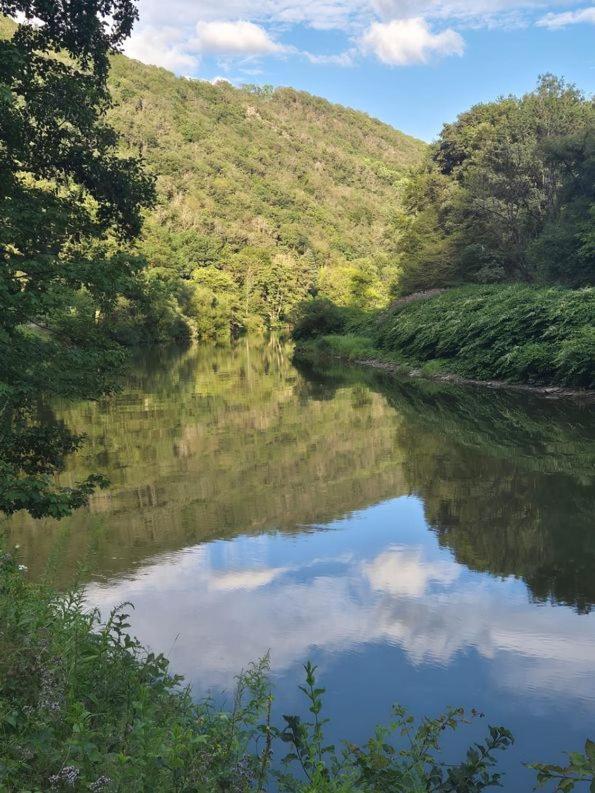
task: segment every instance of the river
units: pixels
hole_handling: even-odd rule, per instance
[[[60,523],[19,517],[8,522],[9,542],[16,543],[32,577],[49,576],[62,586],[76,579],[85,584],[89,602],[106,611],[122,601],[133,601],[132,627],[145,644],[170,656],[173,671],[184,674],[198,696],[229,691],[240,669],[269,651],[276,696],[275,714],[305,711],[297,686],[305,660],[316,662],[325,694],[330,739],[365,740],[377,722],[388,720],[392,702],[401,702],[416,715],[435,714],[449,704],[476,708],[487,715],[445,742],[447,755],[486,731],[488,723],[506,725],[516,736],[515,746],[500,757],[507,791],[529,791],[534,780],[522,762],[562,760],[562,750],[582,749],[586,736],[595,737],[595,559],[594,490],[595,426],[592,407],[530,395],[396,380],[382,374],[335,366],[322,370],[293,365],[289,348],[275,338],[265,342],[244,340],[231,349],[203,348],[139,353],[122,393],[101,402],[55,407],[71,428],[87,432],[88,440],[61,479],[68,484],[95,470],[109,475],[112,487],[93,496],[90,506]]]

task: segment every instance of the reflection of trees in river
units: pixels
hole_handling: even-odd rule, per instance
[[[409,491],[422,497],[427,520],[443,545],[452,549],[457,560],[470,568],[500,576],[514,575],[525,580],[535,598],[568,604],[587,612],[595,601],[595,532],[593,526],[595,495],[593,475],[595,460],[595,423],[591,406],[562,401],[547,400],[542,397],[414,382],[397,382],[382,375],[359,373],[374,389],[383,393],[402,418],[396,434]],[[344,381],[354,377],[338,370]]]
[[[536,599],[553,599],[586,611],[595,601],[595,534],[591,529],[593,504],[594,422],[587,407],[529,396],[411,382],[398,383],[380,374],[339,367],[321,372],[293,367],[283,346],[273,341],[263,347],[245,342],[230,350],[191,349],[181,354],[154,351],[139,361],[125,391],[113,401],[66,407],[59,411],[71,427],[88,432],[89,441],[65,475],[66,483],[98,468],[110,476],[113,488],[94,497],[89,511],[81,511],[61,524],[20,518],[9,523],[10,539],[23,545],[25,561],[38,573],[53,549],[57,576],[63,580],[93,550],[92,569],[98,574],[124,573],[151,555],[212,539],[272,530],[301,531],[311,523],[324,523],[379,501],[412,492],[423,498],[427,521],[460,562],[480,571],[524,578]]]
[[[471,568],[502,576],[513,575],[524,579],[537,600],[549,599],[575,606],[581,611],[588,611],[595,598],[595,536],[593,532],[593,488],[568,474],[543,473],[524,469],[516,463],[488,457],[462,445],[451,444],[444,453],[444,444],[435,433],[425,437],[405,423],[401,439],[404,445],[416,449],[416,454],[408,458],[405,468],[410,487],[424,499],[426,520],[437,533],[441,544],[452,549],[457,560]]]
[[[592,475],[595,450],[594,424],[587,408],[510,395],[465,391],[450,399],[445,395],[427,399],[418,396],[406,404],[406,397],[393,401],[404,417],[398,437],[406,463],[405,469],[410,488],[423,498],[428,522],[435,529],[442,544],[452,549],[458,561],[472,568],[502,576],[512,575],[523,578],[536,599],[561,602],[586,612],[595,601],[595,534],[593,530],[594,486]]]
[[[273,530],[301,531],[311,523],[326,523],[349,512],[406,492],[401,462],[393,438],[400,419],[382,397],[361,386],[342,391],[330,400],[312,398],[312,384],[292,368],[286,349],[273,342],[263,348],[245,342],[232,349],[190,350],[180,356],[154,353],[139,363],[124,392],[113,401],[63,408],[67,423],[88,433],[88,441],[65,475],[65,482],[80,478],[84,471],[101,469],[109,476],[113,487],[93,497],[89,511],[80,511],[60,526],[50,521],[37,522],[23,518],[11,523],[11,539],[22,544],[26,563],[38,572],[60,537],[56,574],[62,579],[93,549],[92,569],[108,574],[125,571],[151,555],[208,540]]]

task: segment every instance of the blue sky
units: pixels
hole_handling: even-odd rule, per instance
[[[179,74],[209,80],[226,79],[235,84],[250,82],[293,86],[364,111],[418,137],[431,141],[443,124],[474,103],[510,93],[522,93],[533,88],[540,73],[551,72],[567,78],[588,93],[595,91],[595,6],[565,0],[326,0],[167,0],[140,0],[140,19],[125,51],[133,57],[168,68]]]

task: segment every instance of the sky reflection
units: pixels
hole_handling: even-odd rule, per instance
[[[63,523],[14,519],[9,526],[9,542],[18,543],[33,578],[43,576],[46,565],[64,586],[81,564],[88,572],[88,600],[105,612],[125,600],[135,603],[131,627],[145,645],[170,657],[173,671],[184,674],[196,695],[230,689],[240,669],[270,651],[277,724],[283,713],[305,712],[298,686],[306,659],[318,664],[330,722],[328,740],[366,741],[377,722],[386,722],[393,702],[400,702],[418,716],[436,714],[450,704],[485,711],[486,721],[449,740],[458,752],[485,731],[487,721],[510,728],[518,741],[503,759],[507,791],[527,793],[534,781],[522,761],[562,761],[562,751],[580,749],[595,725],[595,549],[593,533],[595,422],[588,406],[571,402],[389,378],[379,373],[342,367],[296,368],[279,340],[245,341],[230,349],[196,348],[172,354],[153,351],[141,360],[125,391],[103,404],[70,406],[63,415],[70,427],[88,433],[88,442],[65,475],[65,484],[101,469],[113,484]]]
[[[198,690],[230,688],[239,669],[270,650],[272,671],[278,678],[315,653],[327,668],[351,652],[364,652],[371,644],[388,646],[411,666],[423,668],[456,667],[458,659],[473,652],[487,669],[490,687],[545,701],[564,697],[595,717],[595,615],[579,615],[570,609],[532,603],[524,583],[512,577],[501,579],[472,571],[454,561],[451,551],[439,547],[435,535],[426,528],[421,501],[406,496],[371,507],[313,532],[292,536],[273,534],[203,544],[154,559],[131,574],[105,584],[91,583],[87,589],[89,601],[106,611],[124,600],[134,602],[133,628],[152,648],[169,653],[175,670],[185,675]]]

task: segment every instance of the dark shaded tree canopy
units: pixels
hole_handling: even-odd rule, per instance
[[[397,286],[402,294],[430,287],[475,282],[483,283],[513,281],[562,284],[573,287],[595,284],[595,249],[593,238],[595,211],[595,105],[573,86],[551,75],[544,75],[534,91],[522,97],[508,97],[495,102],[475,106],[444,127],[421,169],[415,173],[409,184],[402,219],[402,272]]]
[[[78,0],[74,2],[2,2],[0,12],[23,19],[9,36],[0,40],[0,321],[0,510],[9,513],[24,507],[36,515],[60,515],[81,504],[100,477],[91,477],[74,489],[54,489],[51,476],[61,470],[65,458],[81,441],[50,416],[45,399],[55,396],[95,397],[113,387],[112,377],[123,355],[110,339],[104,318],[122,293],[132,291],[141,262],[123,252],[114,254],[114,242],[122,247],[140,231],[142,208],[153,199],[153,186],[139,159],[118,155],[116,134],[104,119],[110,102],[106,81],[110,54],[124,41],[136,17],[135,5],[127,0]]]

